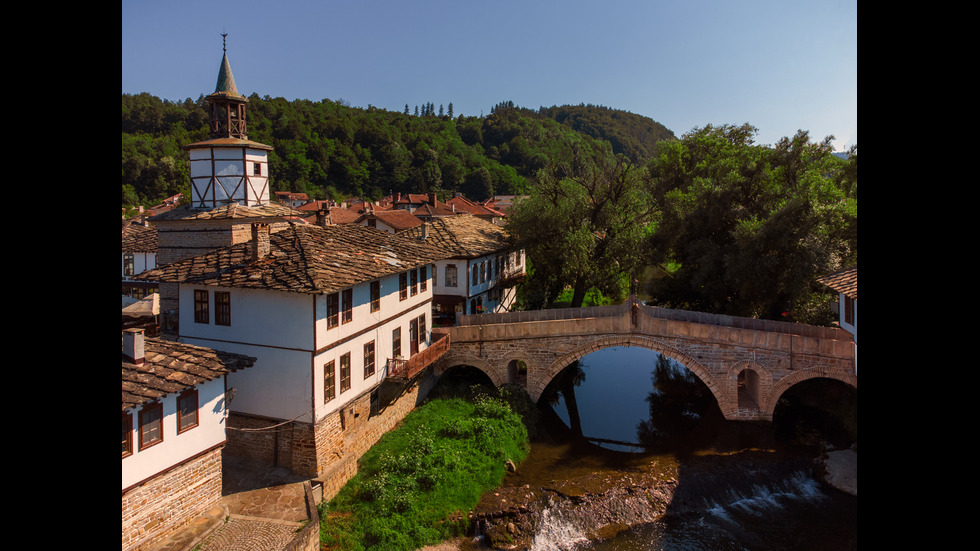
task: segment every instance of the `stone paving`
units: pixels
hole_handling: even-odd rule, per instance
[[[288,469],[256,465],[246,460],[225,455],[222,462],[223,474],[223,491],[220,505],[196,519],[187,528],[159,546],[156,551],[278,551],[288,544],[309,519],[303,487],[304,478],[291,473]]]

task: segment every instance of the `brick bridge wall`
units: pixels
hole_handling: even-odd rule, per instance
[[[638,346],[658,352],[681,363],[695,374],[712,392],[726,418],[732,420],[771,420],[778,397],[796,383],[818,377],[835,379],[857,387],[855,363],[855,345],[850,334],[840,329],[662,309],[642,305],[633,299],[617,306],[486,315],[462,316],[461,325],[441,330],[451,333],[451,349],[435,367],[438,374],[456,365],[468,365],[481,369],[497,385],[510,382],[509,367],[514,360],[523,361],[527,367],[526,387],[533,400],[539,399],[547,384],[571,362],[597,350],[617,346]],[[753,386],[739,391],[739,374],[745,370],[756,376],[745,378]]]

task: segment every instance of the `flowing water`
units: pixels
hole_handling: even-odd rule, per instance
[[[826,485],[814,473],[815,450],[778,442],[771,426],[724,421],[716,407],[705,406],[704,396],[682,397],[679,390],[694,377],[682,365],[669,361],[659,363],[659,353],[637,348],[612,348],[595,352],[567,370],[567,384],[542,397],[542,433],[533,441],[531,455],[505,482],[497,495],[512,496],[514,492],[542,490],[534,496],[540,507],[530,548],[534,551],[651,551],[655,550],[754,551],[845,551],[857,548],[857,498]],[[587,510],[555,496],[582,495],[649,482],[654,479],[672,481],[671,494],[663,511],[641,510],[629,504],[630,492],[614,494],[618,510],[608,504]],[[632,516],[625,524],[607,517]],[[607,526],[597,538],[596,526]],[[589,442],[577,437],[578,424],[582,434]]]

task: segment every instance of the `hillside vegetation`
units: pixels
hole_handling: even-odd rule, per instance
[[[374,108],[357,108],[333,101],[288,100],[251,95],[248,106],[249,139],[275,147],[269,158],[273,191],[307,192],[312,198],[344,198],[353,196],[377,199],[391,193],[461,193],[477,201],[495,195],[526,194],[529,180],[553,158],[556,150],[584,142],[607,142],[613,153],[623,153],[638,163],[650,157],[655,142],[675,138],[671,131],[647,117],[598,106],[585,105],[529,109],[517,107],[511,102],[501,102],[485,117],[452,116],[451,103],[448,113],[429,104],[418,114],[401,113]],[[123,206],[152,205],[166,197],[189,190],[189,176],[184,145],[207,139],[207,118],[204,99],[170,102],[145,93],[122,96]]]

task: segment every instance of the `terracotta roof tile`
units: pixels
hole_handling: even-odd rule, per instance
[[[406,230],[421,225],[423,221],[407,210],[401,209],[392,209],[390,210],[380,210],[363,214],[357,217],[355,222],[358,223],[367,218],[373,217],[380,220],[397,231]]]
[[[124,356],[122,360],[122,410],[136,407],[169,394],[179,392],[204,382],[212,380],[234,371],[252,366],[257,358],[166,340],[146,337],[144,341],[144,363],[137,365]]]
[[[402,272],[447,257],[444,251],[424,242],[356,224],[342,224],[323,227],[314,225],[290,223],[287,227],[269,235],[269,254],[256,261],[251,258],[251,241],[173,263],[139,274],[138,279],[229,287],[255,288],[314,294],[335,292],[359,283]]]
[[[826,276],[817,279],[817,281],[845,295],[854,299],[858,299],[858,277],[857,268],[855,267]]]

